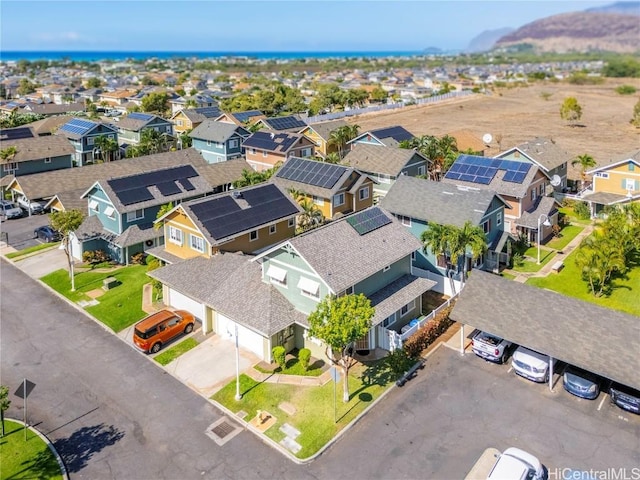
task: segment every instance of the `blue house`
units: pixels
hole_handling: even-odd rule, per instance
[[[399,146],[400,142],[414,138],[413,134],[401,126],[392,126],[371,130],[363,133],[346,143],[352,147],[357,144],[364,144],[380,146],[395,147]]]
[[[117,124],[119,138],[121,144],[136,144],[140,143],[142,132],[148,129],[154,130],[169,137],[173,137],[173,122],[153,114],[137,112],[133,112],[128,115],[120,119]]]
[[[189,134],[193,141],[192,147],[201,153],[204,159],[209,163],[217,163],[233,159],[242,157],[244,151],[243,146],[244,140],[250,136],[251,132],[245,128],[231,123],[225,123],[212,120],[205,120]]]
[[[423,232],[429,229],[429,222],[458,227],[462,227],[468,220],[474,226],[481,226],[487,239],[488,251],[475,262],[476,267],[497,271],[500,264],[508,264],[510,252],[510,234],[504,230],[504,208],[510,209],[509,204],[498,194],[489,190],[464,187],[406,176],[400,176],[379,204],[394,215],[416,238],[420,239]],[[437,256],[431,251],[420,249],[415,253],[413,260],[414,272],[438,281],[441,293],[452,294],[448,290],[449,286],[443,279],[451,270],[449,259],[442,255]],[[462,270],[462,258],[454,270],[454,275],[459,281]],[[471,269],[471,259],[467,258],[467,272]]]
[[[152,228],[161,207],[170,203],[174,205],[186,200],[204,196],[212,191],[210,183],[191,165],[186,164],[139,174],[98,181],[80,196],[88,201],[88,216],[74,234],[78,247],[73,249],[75,255],[81,257],[82,253],[87,251],[104,250],[111,259],[123,264],[129,264],[132,256],[164,243],[163,231]]]
[[[68,122],[61,126],[56,133],[65,137],[70,141],[75,150],[73,161],[75,166],[81,166],[92,163],[100,157],[95,142],[98,137],[103,136],[114,139],[117,143],[118,139],[118,132],[113,126],[106,124],[79,118],[73,118]]]

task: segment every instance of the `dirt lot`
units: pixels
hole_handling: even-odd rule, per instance
[[[469,130],[480,140],[485,133],[492,133],[494,140],[484,154],[491,156],[537,136],[550,138],[567,151],[574,155],[587,153],[593,156],[600,165],[621,159],[640,148],[640,129],[633,127],[629,122],[639,95],[620,95],[615,92],[615,87],[622,84],[634,85],[640,92],[640,81],[636,79],[609,79],[602,85],[579,86],[567,84],[538,83],[528,87],[501,89],[489,95],[476,95],[442,104],[410,107],[394,112],[370,114],[348,119],[350,123],[357,123],[362,131],[393,125],[401,125],[417,136],[422,135],[440,135],[461,130]],[[574,96],[582,107],[583,113],[578,126],[569,126],[559,115],[560,106],[566,97]],[[540,94],[544,92],[552,94],[546,101]],[[501,146],[495,141],[502,135]]]

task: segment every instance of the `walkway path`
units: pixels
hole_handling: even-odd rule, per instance
[[[329,369],[318,376],[309,376],[289,375],[273,373],[264,373],[260,372],[254,368],[250,368],[243,372],[254,380],[259,382],[307,386],[320,386],[324,385],[331,380],[331,375]]]

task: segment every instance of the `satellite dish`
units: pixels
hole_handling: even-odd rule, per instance
[[[555,176],[554,174],[550,182],[552,186],[556,187],[560,185],[561,183],[561,178],[560,176],[556,174]]]
[[[493,139],[492,135],[489,133],[487,133],[483,135],[482,139],[485,144],[490,144]]]

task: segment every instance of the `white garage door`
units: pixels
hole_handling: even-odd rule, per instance
[[[259,334],[252,331],[217,312],[216,317],[216,331],[221,337],[235,342],[235,330],[236,324],[238,329],[238,339],[239,345],[251,351],[257,355],[262,359],[264,359],[263,343],[263,337]]]
[[[168,302],[171,307],[175,309],[180,309],[185,310],[191,313],[201,322],[204,318],[204,307],[201,303],[194,300],[172,289],[169,289],[169,297]]]

